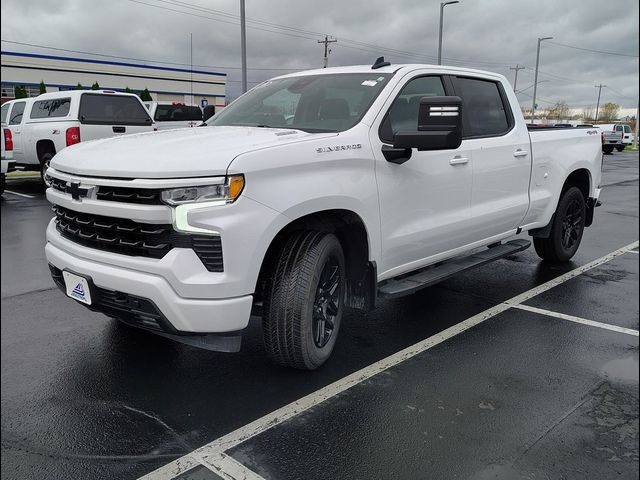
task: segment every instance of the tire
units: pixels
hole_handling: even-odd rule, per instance
[[[313,370],[325,363],[332,353],[338,333],[344,308],[345,288],[345,265],[343,249],[335,235],[314,231],[303,231],[292,234],[281,250],[272,270],[272,274],[265,290],[263,314],[263,341],[268,357],[277,364],[303,370]]]
[[[619,146],[615,148],[617,149],[616,150],[619,152],[623,152],[625,148],[625,146]]]
[[[44,186],[48,189],[52,184],[46,180],[46,172],[48,169],[52,158],[55,154],[47,152],[48,153],[44,153],[40,159],[41,164],[40,169],[41,180]]]
[[[613,152],[614,148],[613,146],[606,146],[602,147],[602,149],[605,154],[611,154]]]
[[[539,257],[545,260],[558,263],[568,262],[574,255],[578,249],[583,235],[586,215],[585,200],[581,191],[576,187],[569,187],[562,195],[557,207],[549,237],[545,238],[533,237],[535,250]]]
[[[0,194],[1,196],[4,192],[6,184],[6,176],[3,172],[1,175],[0,173]]]

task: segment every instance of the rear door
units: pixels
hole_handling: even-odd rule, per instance
[[[84,141],[127,134],[144,132],[153,130],[152,120],[143,104],[134,96],[103,93],[85,93],[81,96],[79,108],[79,120],[81,125],[80,139]]]
[[[461,96],[463,103],[463,144],[473,152],[473,183],[471,195],[471,211],[473,219],[472,237],[475,242],[502,235],[519,227],[529,205],[529,187],[531,164],[530,140],[528,132],[524,124],[517,126],[507,94],[501,82],[496,80],[463,76],[452,77],[456,95]]]

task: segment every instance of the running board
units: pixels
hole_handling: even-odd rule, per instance
[[[526,249],[530,246],[532,242],[522,239],[516,239],[464,257],[455,258],[406,276],[388,280],[379,287],[378,292],[381,297],[399,297],[411,294],[423,288],[440,282],[454,275],[485,264]]]

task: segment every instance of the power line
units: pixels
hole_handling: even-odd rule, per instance
[[[589,52],[609,55],[627,57],[635,58],[639,58],[639,55],[633,55],[614,52],[603,51],[581,47],[569,45],[551,41],[547,42],[556,46],[560,46],[577,50],[585,51]]]

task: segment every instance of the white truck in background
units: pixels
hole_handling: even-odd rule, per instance
[[[48,186],[46,175],[51,159],[64,148],[85,141],[134,133],[153,131],[153,123],[146,109],[137,95],[106,90],[70,90],[42,94],[37,97],[13,100],[4,104],[2,115],[13,135],[15,166],[24,170],[40,171],[42,180]]]
[[[145,107],[149,110],[150,115],[154,122],[157,130],[163,130],[188,127],[194,127],[200,124],[203,120],[203,113],[199,106],[189,106],[183,103],[175,102],[162,102],[155,101],[151,102],[144,102]]]
[[[334,348],[345,306],[366,310],[374,308],[377,298],[408,295],[458,273],[528,248],[530,241],[512,236],[528,231],[539,257],[551,262],[568,262],[577,251],[585,228],[591,224],[600,193],[602,153],[598,128],[527,128],[511,86],[503,75],[463,68],[428,65],[391,65],[380,57],[374,65],[329,68],[280,76],[258,85],[207,122],[207,126],[101,140],[60,152],[52,161],[47,199],[54,205],[55,216],[47,227],[46,253],[53,279],[66,295],[89,308],[174,340],[212,350],[237,351],[251,314],[262,315],[265,351],[275,363],[301,369],[314,369],[325,363]]]
[[[619,152],[623,151],[627,145],[633,145],[633,134],[629,125],[617,123],[619,124],[598,124],[594,126],[598,128],[603,132],[603,151],[606,153],[612,153],[614,148]]]
[[[13,144],[11,131],[7,127],[2,127],[2,132],[0,166],[0,195],[4,193],[6,182],[6,174],[12,170],[13,158]]]

